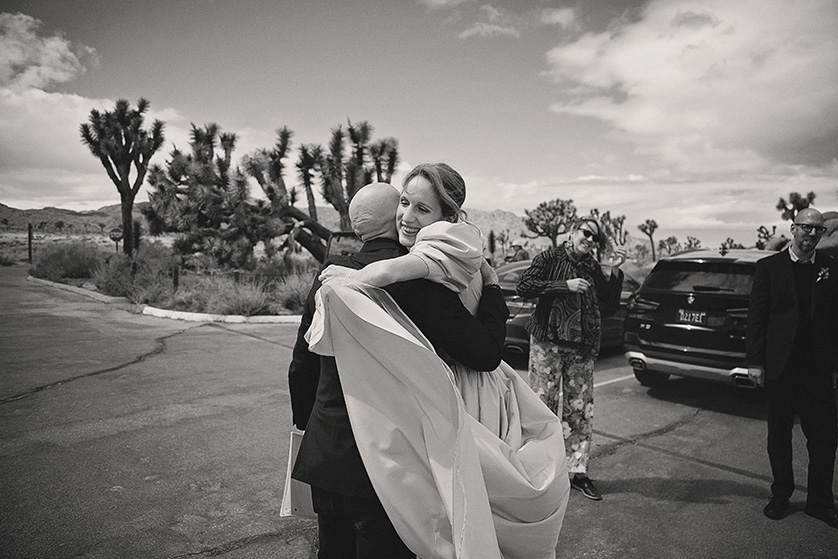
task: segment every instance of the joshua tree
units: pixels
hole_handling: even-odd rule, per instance
[[[735,242],[732,238],[728,237],[721,245],[719,251],[722,256],[726,255],[730,250],[735,249],[741,249],[746,248],[742,244]]]
[[[270,203],[271,219],[275,221],[274,227],[280,230],[290,231],[293,227],[294,240],[307,250],[321,262],[325,256],[326,242],[331,232],[311,217],[294,206],[297,200],[297,189],[288,189],[284,180],[285,160],[289,153],[293,134],[286,126],[277,131],[278,139],[272,150],[263,149],[243,158],[242,164],[246,172],[257,181]],[[273,248],[268,239],[266,243],[266,253],[272,252]]]
[[[272,150],[259,150],[243,159],[244,170],[257,181],[271,203],[271,216],[293,228],[294,239],[321,262],[325,256],[325,242],[332,233],[318,222],[314,185],[318,175],[322,183],[321,195],[339,213],[341,230],[352,229],[348,214],[348,206],[356,191],[375,177],[378,181],[389,182],[398,162],[398,142],[391,137],[369,144],[373,127],[364,121],[354,126],[350,120],[345,131],[341,126],[333,127],[327,151],[317,144],[301,144],[296,165],[298,177],[306,196],[308,214],[294,207],[297,195],[295,190],[287,188],[284,177],[285,159],[289,155],[292,133],[286,126],[277,131],[279,139]]]
[[[495,235],[497,242],[500,246],[501,252],[506,253],[509,242],[511,242],[509,230],[505,230]]]
[[[639,264],[645,261],[649,253],[649,247],[644,243],[638,242],[633,248],[635,262]]]
[[[793,221],[799,211],[808,207],[813,204],[816,196],[813,192],[809,192],[805,197],[796,192],[789,193],[789,200],[788,202],[781,197],[778,202],[776,208],[781,212],[781,216],[783,220]]]
[[[372,169],[366,166],[368,148],[373,128],[368,122],[363,121],[355,125],[348,121],[347,128],[347,135],[351,144],[351,154],[346,164],[345,177],[346,175],[346,193],[345,197],[347,201],[351,199],[356,191],[372,180]]]
[[[138,101],[136,109],[131,109],[128,101],[121,99],[117,101],[113,111],[106,111],[102,113],[95,109],[91,110],[88,123],[81,124],[80,131],[82,140],[94,156],[99,158],[120,195],[123,236],[123,251],[130,256],[134,249],[132,212],[134,201],[146,175],[151,157],[162,145],[164,141],[163,129],[164,123],[159,120],[155,120],[150,130],[143,130],[144,116],[148,109],[150,103],[142,98]],[[132,181],[130,177],[132,164],[137,174]]]
[[[372,181],[374,176],[378,182],[390,182],[398,162],[398,142],[393,138],[387,138],[370,143],[373,127],[365,121],[354,125],[350,120],[345,131],[339,126],[332,129],[328,153],[323,155],[321,176],[323,182],[322,195],[338,212],[340,219],[340,227],[345,230],[351,228],[348,212],[348,206],[356,191]],[[346,157],[346,139],[350,142],[349,156]]]
[[[697,249],[701,247],[701,241],[697,238],[692,236],[688,236],[686,244],[684,248],[687,250]]]
[[[381,182],[390,183],[398,162],[398,142],[393,138],[386,138],[375,142],[371,144],[369,149],[376,175],[376,181]]]
[[[670,255],[681,251],[681,246],[676,237],[675,236],[671,236],[666,239],[659,242],[659,254],[662,255],[665,251],[667,255]]]
[[[150,205],[143,211],[149,223],[150,233],[154,235],[166,232],[175,232],[179,234],[172,247],[181,255],[201,253],[211,256],[220,266],[241,268],[253,265],[253,248],[261,240],[269,247],[269,239],[283,232],[271,226],[269,206],[262,201],[251,204],[246,176],[237,168],[232,168],[231,162],[236,140],[235,134],[221,134],[216,124],[209,124],[202,129],[192,126],[191,153],[185,154],[175,148],[165,170],[156,165],[150,170],[149,183],[154,190],[149,195]],[[222,153],[216,157],[218,146]]]
[[[566,232],[577,217],[577,211],[572,200],[555,199],[551,201],[541,203],[535,210],[525,210],[526,217],[523,222],[527,228],[537,236],[546,237],[551,241],[553,248],[558,245],[558,236]]]
[[[315,171],[320,171],[322,164],[322,149],[319,145],[309,144],[303,144],[300,148],[300,153],[297,165],[299,179],[302,183],[305,191],[308,205],[309,216],[317,222],[318,218],[313,188],[314,174]]]
[[[757,228],[758,238],[755,245],[759,250],[764,250],[768,244],[774,237],[776,234],[776,226],[772,226],[772,230],[770,232],[764,225]]]
[[[610,241],[619,245],[623,245],[627,242],[628,232],[624,230],[625,215],[612,217],[609,210],[601,213],[595,208],[590,211],[590,215],[596,219],[601,225],[607,237]]]
[[[642,231],[645,235],[649,237],[650,241],[652,261],[656,261],[655,248],[653,237],[654,233],[658,226],[655,220],[648,219],[642,224],[638,225],[638,229]]]

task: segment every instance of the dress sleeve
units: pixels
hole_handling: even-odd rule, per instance
[[[427,279],[436,283],[441,283],[451,290],[457,292],[463,291],[475,275],[479,273],[483,251],[482,235],[475,225],[462,221],[455,223],[439,221],[422,228],[416,237],[416,241],[411,249],[411,253],[420,257],[428,265],[429,273]]]

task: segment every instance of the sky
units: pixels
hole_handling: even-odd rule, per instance
[[[279,127],[292,129],[294,145],[328,142],[331,128],[351,122],[369,121],[375,138],[397,138],[402,162],[394,183],[419,162],[446,161],[465,177],[468,208],[524,213],[551,199],[571,199],[582,215],[594,208],[625,216],[628,231],[642,239],[636,225],[653,218],[659,226],[655,238],[695,236],[709,247],[728,239],[752,246],[760,224],[789,235],[775,205],[792,192],[814,192],[820,211],[838,211],[838,4],[835,0],[355,0],[139,0],[132,2],[61,0],[3,0],[0,17],[0,202],[21,209],[58,207],[84,211],[119,203],[119,196],[100,163],[80,141],[79,128],[92,110],[110,110],[118,99],[151,101],[146,127],[155,119],[164,120],[166,143],[151,161],[164,166],[173,147],[188,148],[190,126],[212,123],[239,136],[234,159],[273,145]],[[288,185],[299,184],[289,164]],[[145,184],[136,200],[147,200]]]

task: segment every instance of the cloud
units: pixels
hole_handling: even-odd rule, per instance
[[[475,36],[483,37],[502,36],[519,37],[520,33],[514,27],[502,26],[494,24],[482,22],[475,22],[470,27],[457,35],[460,39],[464,39]]]
[[[41,23],[32,17],[20,14],[0,14],[0,112],[0,199],[5,204],[20,208],[52,206],[81,210],[88,210],[119,203],[119,195],[101,163],[80,140],[80,124],[87,122],[91,110],[107,111],[113,109],[116,100],[87,98],[79,95],[48,91],[49,86],[70,81],[85,72],[84,63],[97,63],[91,56],[77,56],[74,51],[90,54],[93,50],[83,46],[74,46],[60,36],[41,36]],[[153,105],[145,116],[145,128],[158,119],[164,122],[165,143],[152,159],[152,164],[164,165],[174,147],[188,151],[191,128],[191,120],[172,108],[159,109]],[[237,159],[258,148],[271,145],[277,140],[273,131],[245,128],[228,131],[238,134],[237,148],[234,155]],[[143,184],[136,201],[146,200],[148,187]],[[252,194],[260,196],[259,189],[254,187]],[[131,177],[137,176],[132,168]]]
[[[493,6],[487,4],[480,7],[479,11],[483,13],[489,22],[495,22],[499,21],[502,17],[501,11]]]
[[[474,1],[472,0],[418,0],[420,4],[424,5],[430,9],[442,9],[455,7],[464,4]]]
[[[88,121],[90,109],[111,110],[116,101],[108,99],[90,99],[79,95],[46,91],[51,85],[70,81],[85,71],[84,62],[97,63],[88,55],[95,52],[86,46],[73,46],[61,36],[44,37],[39,35],[42,23],[26,14],[0,14],[0,170],[0,197],[6,204],[21,208],[52,206],[86,210],[120,202],[119,196],[101,164],[81,141],[79,129],[81,124]],[[162,154],[169,154],[173,141],[182,148],[188,145],[189,125],[185,118],[172,109],[156,111],[152,108],[146,115],[147,126],[156,119],[164,120],[167,142],[152,162],[162,163]],[[79,58],[74,51],[85,54]]]
[[[552,25],[560,27],[563,29],[570,29],[576,26],[576,17],[574,11],[568,8],[564,8],[560,9],[546,9],[541,12],[540,19],[541,23],[547,25]]]
[[[481,5],[478,11],[481,18],[487,20],[475,22],[465,30],[458,34],[459,39],[465,39],[471,37],[491,37],[498,36],[519,37],[520,33],[512,21],[513,17],[508,13],[497,8],[491,5]]]
[[[39,37],[38,32],[42,23],[28,15],[20,14],[1,13],[0,18],[0,86],[15,88],[45,88],[56,83],[68,82],[86,70],[81,58],[96,59],[95,50],[89,47],[74,48],[66,39],[59,35],[48,37]]]
[[[635,144],[637,153],[656,157],[661,165],[658,174],[750,173],[795,174],[801,165],[824,169],[834,165],[838,142],[838,33],[838,13],[832,0],[811,0],[803,6],[778,0],[705,0],[652,0],[636,20],[616,22],[606,33],[587,33],[548,52],[549,73],[558,87],[559,100],[551,107],[555,112],[596,118],[614,126],[614,137]]]
[[[34,88],[19,90],[0,88],[0,112],[2,123],[0,127],[0,198],[5,204],[20,208],[55,206],[81,210],[94,209],[119,202],[119,196],[101,164],[81,141],[79,128],[88,118],[91,109],[112,110],[115,101],[107,99],[90,99],[78,95],[48,92]],[[188,122],[174,110],[168,109],[161,111],[151,111],[146,114],[146,128],[157,118],[167,123],[165,127],[166,145],[153,157],[152,162],[161,164],[175,142],[181,148],[187,147],[189,130]]]

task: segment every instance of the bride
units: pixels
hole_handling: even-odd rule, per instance
[[[373,263],[360,270],[330,266],[322,274],[316,316],[307,336],[312,351],[336,356],[352,425],[362,458],[379,497],[403,541],[423,559],[432,557],[517,558],[553,558],[569,494],[561,429],[558,419],[507,363],[490,372],[477,372],[433,351],[433,347],[384,291],[373,287],[416,278],[427,278],[459,293],[462,303],[474,313],[483,288],[496,289],[497,276],[482,256],[482,237],[478,228],[464,220],[465,185],[460,174],[445,164],[420,164],[405,179],[396,216],[400,243],[410,248],[409,255]]]

